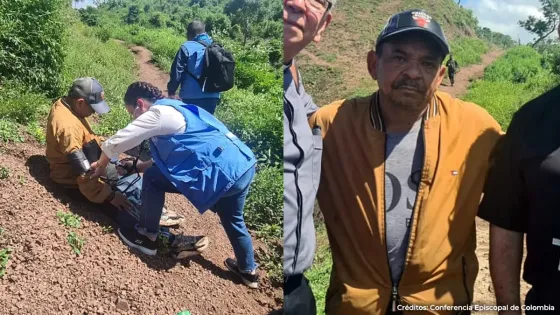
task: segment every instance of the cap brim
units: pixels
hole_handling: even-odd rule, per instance
[[[444,53],[445,55],[449,55],[450,50],[447,44],[440,38],[429,30],[425,28],[421,27],[417,27],[413,26],[413,27],[404,28],[385,36],[380,43],[376,43],[376,46],[390,38],[398,34],[401,34],[406,32],[415,31],[421,31],[427,35],[431,36],[437,42]]]
[[[94,104],[89,105],[94,109],[95,112],[101,115],[104,114],[108,113],[110,110],[109,106],[108,105],[105,101],[101,101],[101,102]]]

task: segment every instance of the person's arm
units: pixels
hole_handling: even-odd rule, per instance
[[[117,157],[121,153],[129,150],[141,144],[141,142],[152,137],[172,134],[185,131],[186,125],[184,118],[174,108],[166,106],[153,106],[151,109],[140,116],[123,129],[119,130],[116,134],[103,143],[101,148],[103,152],[99,160],[91,165],[96,171],[92,178],[99,176],[97,169],[106,167],[109,162],[111,157]]]
[[[82,195],[83,195],[90,201],[94,203],[102,203],[108,200],[112,192],[111,187],[97,179],[91,179],[82,172],[76,172],[76,179],[78,187]],[[67,156],[69,156],[77,151],[82,151],[82,146],[83,132],[77,128],[65,128],[58,133],[57,138],[58,150]]]
[[[492,224],[490,228],[490,271],[495,291],[497,305],[521,305],[520,294],[520,277],[523,249],[523,233],[508,230]],[[507,312],[500,312],[500,314],[521,314],[521,311],[509,311]]]
[[[170,75],[170,79],[167,86],[168,94],[170,98],[174,98],[176,91],[181,83],[181,81],[185,71],[188,71],[187,68],[188,55],[184,48],[181,46],[178,51],[175,57],[171,67]]]
[[[505,306],[520,305],[520,276],[523,235],[526,231],[528,218],[527,213],[528,204],[525,195],[524,182],[520,154],[522,143],[516,131],[517,124],[513,120],[507,134],[500,139],[490,158],[489,169],[484,189],[484,196],[479,209],[478,216],[490,223],[490,269],[496,297],[497,305]],[[521,311],[504,311],[499,314],[521,314]]]

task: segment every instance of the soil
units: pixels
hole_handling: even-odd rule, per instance
[[[209,211],[202,215],[181,195],[167,194],[166,207],[187,217],[186,223],[173,231],[193,235],[208,235],[211,244],[202,255],[179,261],[160,255],[151,257],[129,249],[119,238],[111,220],[99,212],[99,206],[83,200],[73,199],[49,179],[44,147],[29,139],[23,144],[0,144],[0,167],[8,168],[9,178],[0,179],[0,226],[3,230],[0,236],[0,249],[8,247],[13,250],[4,277],[0,279],[0,314],[165,314],[174,315],[183,310],[189,310],[193,315],[254,314],[271,314],[282,307],[282,289],[272,285],[262,270],[260,289],[254,290],[245,287],[224,265],[225,258],[233,257],[233,250],[216,214]],[[139,67],[139,79],[150,82],[165,90],[168,76],[151,63],[151,53],[142,47],[131,47],[136,54]],[[81,228],[68,228],[58,223],[56,213],[60,210],[77,214],[83,219]],[[66,238],[70,230],[87,240],[80,256],[74,254]],[[255,248],[264,247],[253,236]]]

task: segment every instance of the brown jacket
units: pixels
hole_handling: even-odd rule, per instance
[[[488,156],[501,134],[500,126],[485,110],[476,105],[456,99],[439,91],[424,118],[425,159],[413,215],[409,244],[403,274],[397,290],[402,305],[465,305],[472,302],[474,282],[478,272],[478,263],[475,253],[476,241],[475,220],[488,166]],[[322,108],[310,118],[310,126],[321,126],[324,144],[322,175],[318,193],[319,206],[323,212],[333,256],[333,270],[326,300],[326,314],[385,314],[393,291],[386,250],[385,231],[384,179],[385,139],[383,124],[375,98],[373,96],[336,102]],[[431,310],[423,313],[446,314],[443,310]]]
[[[50,166],[50,176],[53,181],[64,185],[68,187],[77,187],[84,196],[93,203],[102,203],[108,198],[112,191],[110,186],[98,180],[92,180],[84,176],[78,176],[73,172],[68,160],[67,155],[76,150],[81,150],[83,145],[94,139],[100,144],[101,138],[95,135],[86,119],[77,117],[63,101],[59,98],[54,104],[50,112],[47,123],[46,132],[46,143],[47,141],[46,156]]]

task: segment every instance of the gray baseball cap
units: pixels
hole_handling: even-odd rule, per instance
[[[105,100],[104,90],[100,83],[95,78],[87,77],[83,78],[79,78],[73,81],[72,86],[69,91],[68,96],[75,98],[84,98],[87,103],[99,114],[106,114],[111,110]]]

